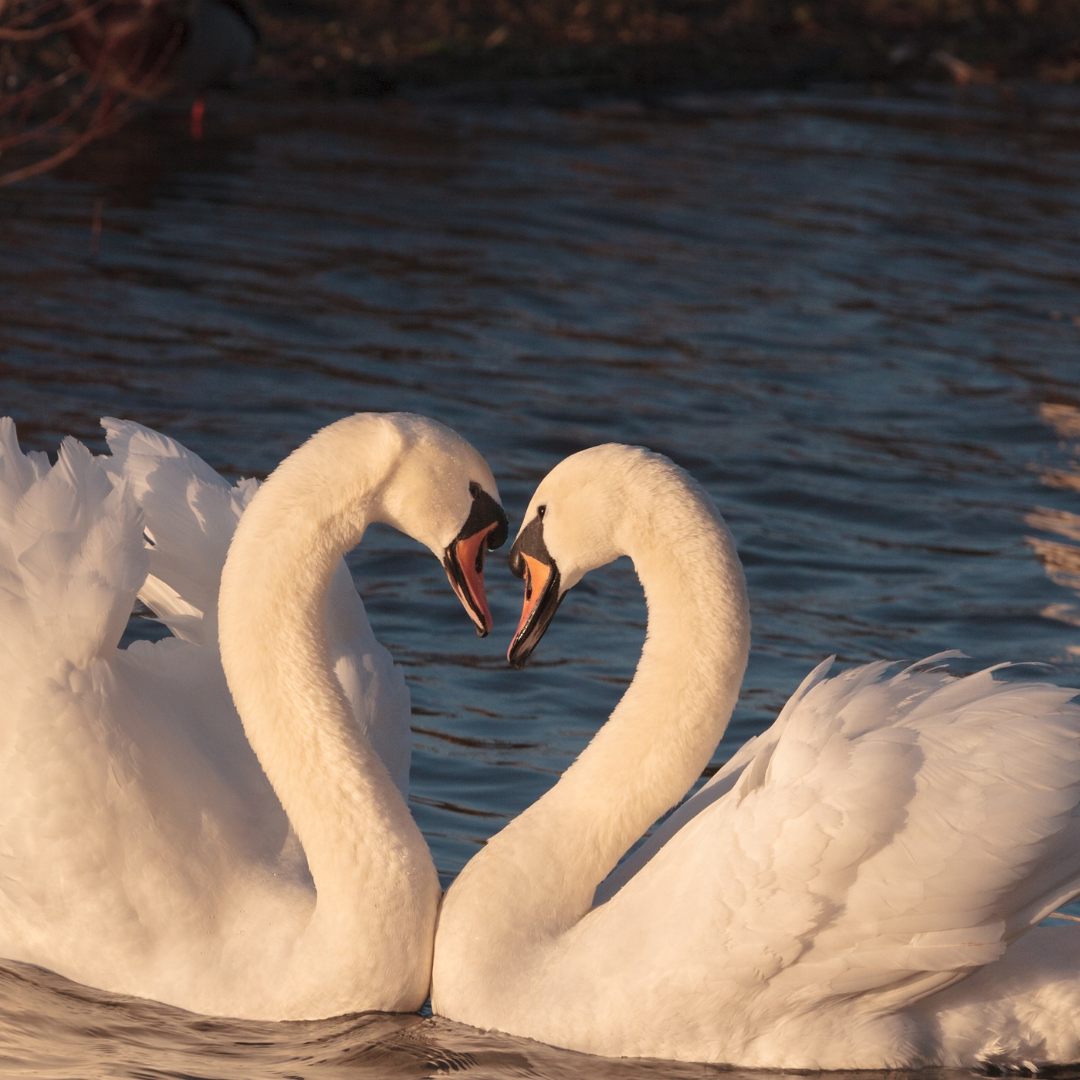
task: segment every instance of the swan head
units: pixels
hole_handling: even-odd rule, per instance
[[[382,489],[381,506],[375,517],[423,543],[441,560],[451,585],[474,624],[480,637],[490,633],[492,618],[485,591],[483,575],[485,552],[500,547],[508,537],[508,522],[499,500],[498,487],[484,459],[468,442],[439,422],[409,414],[392,414],[385,418],[396,430],[401,440],[394,464]]]
[[[522,667],[546,630],[566,593],[587,573],[628,553],[626,529],[631,518],[629,508],[656,483],[656,474],[678,469],[667,458],[638,447],[609,444],[584,450],[563,460],[544,478],[531,499],[522,526],[509,554],[510,571],[525,581],[525,596],[521,618],[506,657],[514,668]]]

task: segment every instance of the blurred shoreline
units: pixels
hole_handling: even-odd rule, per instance
[[[1080,80],[1080,4],[1074,0],[716,0],[393,0],[260,0],[264,40],[248,86],[320,95],[377,96],[428,89],[508,101],[528,97],[552,103],[584,94],[645,95],[682,90],[797,88],[821,81],[901,84],[917,80],[986,85],[1014,79],[1066,84]]]
[[[789,91],[843,84],[864,92],[916,92],[959,86],[975,97],[990,97],[1026,124],[1053,91],[1080,83],[1080,0],[250,0],[263,34],[253,63],[234,81],[242,96],[265,100],[398,99],[576,108],[605,103],[619,107],[701,112],[690,99],[731,91]],[[142,99],[157,99],[166,111],[180,104],[189,109],[199,87],[169,88],[169,74],[144,92],[86,69],[63,26],[64,3],[96,5],[94,0],[0,0],[0,188],[48,172],[145,112]],[[160,0],[156,5],[183,50],[196,0]],[[168,69],[169,50],[158,55],[139,31],[131,38],[158,67]],[[198,99],[190,117],[192,139],[201,139],[203,101]],[[110,0],[117,13],[141,6],[128,0]]]

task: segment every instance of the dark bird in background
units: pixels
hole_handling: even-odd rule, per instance
[[[158,98],[172,93],[193,92],[197,95],[191,114],[192,137],[201,138],[206,89],[227,84],[251,63],[260,35],[258,23],[246,0],[84,0],[84,17],[67,30],[70,43],[84,66],[96,80],[118,95],[143,99]]]

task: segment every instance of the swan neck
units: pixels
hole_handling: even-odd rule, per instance
[[[219,637],[224,668],[245,732],[304,849],[318,896],[316,914],[343,929],[356,920],[370,917],[370,895],[375,883],[393,894],[399,877],[423,873],[430,864],[427,848],[389,774],[356,723],[331,664],[325,608],[329,583],[342,555],[358,543],[375,512],[380,492],[392,469],[392,453],[372,453],[361,466],[356,462],[355,436],[342,421],[318,434],[281,464],[261,488],[240,521],[223,570],[219,604]]]
[[[616,546],[631,557],[643,586],[648,607],[648,634],[632,683],[604,726],[552,790],[492,839],[467,867],[445,898],[440,933],[447,947],[436,947],[436,977],[467,958],[453,955],[471,936],[455,930],[483,918],[486,936],[505,954],[508,938],[524,953],[570,929],[592,908],[594,891],[632,844],[688,791],[707,763],[728,722],[737,697],[749,650],[749,615],[744,578],[731,535],[706,495],[680,472],[664,493],[651,489],[648,504],[634,504],[632,492],[626,495],[627,514],[615,532]]]
[[[636,840],[684,796],[705,768],[732,715],[748,657],[750,619],[744,579],[731,534],[704,494],[695,489],[693,500],[672,499],[669,506],[653,506],[650,517],[630,530],[623,543],[643,585],[648,611],[647,635],[632,683],[602,729],[552,792],[550,814],[579,835],[580,893],[562,914],[573,921],[591,907],[594,890]]]

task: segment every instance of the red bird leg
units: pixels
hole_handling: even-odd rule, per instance
[[[206,106],[205,95],[201,94],[195,100],[191,108],[190,121],[190,126],[191,138],[195,141],[201,140],[203,136],[203,122]]]

